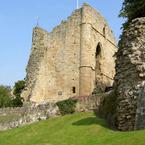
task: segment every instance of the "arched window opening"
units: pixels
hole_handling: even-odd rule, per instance
[[[101,55],[101,49],[100,42],[97,46],[96,51],[96,58],[99,58],[97,57]]]
[[[100,91],[102,88],[101,81],[100,83],[101,79],[100,81],[101,77],[101,73],[102,75],[101,71],[101,67],[102,57],[101,59],[102,55],[102,50],[103,52],[102,47],[102,46],[100,42],[97,44],[96,50],[96,54],[95,57],[96,55],[95,60],[95,82],[94,80],[95,84],[94,85],[97,92],[101,92]]]

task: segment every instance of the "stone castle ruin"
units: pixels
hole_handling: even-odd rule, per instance
[[[113,57],[117,49],[115,40],[111,30],[108,25],[104,18],[93,8],[87,4],[84,4],[81,8],[74,11],[70,17],[66,21],[62,21],[60,25],[54,28],[50,33],[39,27],[35,27],[33,31],[32,48],[30,57],[27,68],[26,86],[22,94],[22,97],[30,101],[38,103],[47,102],[54,102],[65,99],[75,96],[90,96],[93,92],[95,88],[95,92],[102,92],[108,87],[112,86],[115,73],[115,58]]]
[[[116,42],[112,33],[106,21],[97,11],[87,4],[85,4],[79,9],[75,10],[67,20],[62,22],[59,26],[55,27],[52,32],[49,33],[39,27],[35,27],[33,31],[32,49],[27,69],[26,86],[22,94],[25,100],[39,104],[46,102],[52,102],[54,103],[60,100],[67,99],[71,97],[82,96],[80,97],[90,96],[95,93],[97,102],[94,101],[99,113],[109,121],[115,125],[118,129],[124,131],[141,129],[145,128],[145,38],[145,17],[134,19],[123,33],[119,45],[119,49],[117,49]],[[109,94],[103,92],[113,85],[113,90]],[[92,104],[87,103],[91,106]]]
[[[124,30],[119,43],[119,49],[117,49],[115,40],[111,31],[106,21],[97,11],[87,4],[85,4],[79,9],[75,10],[67,20],[62,22],[59,26],[55,27],[52,32],[48,33],[48,32],[39,27],[35,27],[33,31],[32,48],[30,57],[27,68],[26,85],[22,93],[22,97],[27,101],[35,103],[25,103],[22,108],[11,109],[0,109],[0,115],[18,114],[21,118],[4,124],[0,123],[0,130],[3,130],[38,121],[41,119],[45,119],[59,114],[59,110],[55,103],[58,101],[70,98],[71,97],[82,98],[86,101],[78,101],[76,111],[96,110],[98,114],[108,120],[108,123],[119,130],[123,131],[143,129],[145,128],[145,17],[133,19],[128,28]],[[113,85],[113,90],[105,92],[108,89]]]

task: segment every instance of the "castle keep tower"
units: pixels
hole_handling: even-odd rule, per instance
[[[45,102],[43,101],[54,102],[75,96],[87,96],[91,95],[95,87],[98,92],[106,90],[104,88],[111,86],[113,82],[115,71],[114,54],[116,50],[116,43],[113,34],[104,18],[94,9],[87,4],[84,4],[81,8],[74,11],[70,17],[66,21],[62,21],[60,25],[54,28],[52,32],[48,33],[48,32],[38,27],[34,27],[33,33],[32,48],[30,57],[27,68],[26,87],[22,94],[25,100],[29,100],[38,103]]]

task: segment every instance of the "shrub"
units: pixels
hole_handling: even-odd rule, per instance
[[[13,98],[12,102],[12,106],[15,107],[22,107],[23,105],[23,97],[22,99],[21,94],[25,86],[25,81],[23,80],[21,80],[15,83],[15,84],[13,93],[15,97]]]
[[[13,94],[12,96],[11,89],[10,87],[1,85],[0,88],[0,108],[9,107],[22,107],[23,103],[23,98],[20,96],[23,89],[24,89],[25,85],[25,81],[23,80],[16,82],[13,90]]]
[[[63,115],[67,114],[71,114],[75,112],[75,109],[77,101],[76,99],[70,99],[72,98],[65,100],[57,102],[56,105],[57,105],[59,109],[61,114]]]
[[[12,107],[22,107],[23,105],[23,98],[19,96],[15,96],[12,100]]]
[[[19,80],[21,81],[16,82],[14,88],[13,94],[16,96],[20,96],[21,93],[25,86],[25,81],[23,80]]]
[[[10,91],[11,93],[11,88],[10,87],[1,85],[0,88],[0,108],[7,107],[11,107],[12,105],[12,99],[11,95]]]
[[[145,17],[145,0],[124,0],[122,8],[120,12],[120,15],[119,16],[127,19],[127,21],[123,24],[123,28],[126,29],[127,29],[128,26],[131,21],[136,18]]]

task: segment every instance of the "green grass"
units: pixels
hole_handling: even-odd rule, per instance
[[[97,118],[92,114],[94,113],[77,113],[73,115],[69,115],[62,117],[54,118],[36,123],[26,126],[19,128],[18,128],[3,132],[0,132],[0,145],[145,145],[145,131],[125,132],[114,131],[108,128],[107,125],[103,119]]]

